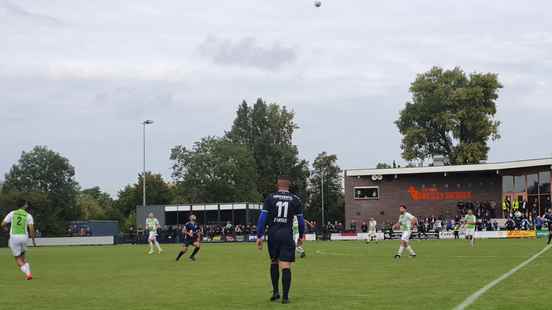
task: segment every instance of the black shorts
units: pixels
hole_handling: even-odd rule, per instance
[[[198,237],[194,237],[192,238],[184,238],[183,245],[183,246],[187,247],[198,241]]]
[[[276,260],[286,262],[295,262],[295,249],[296,245],[293,239],[293,235],[291,231],[285,230],[278,230],[268,233],[268,247],[269,255],[272,260]]]

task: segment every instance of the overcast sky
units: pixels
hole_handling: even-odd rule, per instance
[[[237,105],[244,99],[252,103],[259,95],[268,101],[286,105],[295,111],[300,128],[295,138],[302,156],[310,161],[321,151],[337,154],[341,168],[365,168],[400,157],[400,136],[393,122],[409,97],[408,88],[416,74],[437,65],[449,68],[460,66],[468,72],[496,72],[504,86],[498,102],[498,118],[503,122],[500,141],[491,144],[490,162],[552,156],[552,116],[552,1],[436,1],[403,0],[398,1],[324,0],[321,8],[315,8],[310,0],[153,1],[149,0],[111,1],[0,0],[0,180],[23,152],[37,145],[45,145],[69,158],[76,169],[76,176],[82,187],[99,186],[113,195],[126,184],[134,181],[141,166],[141,120],[156,120],[148,129],[148,169],[170,177],[169,149],[176,144],[188,145],[206,135],[221,135],[230,127]]]

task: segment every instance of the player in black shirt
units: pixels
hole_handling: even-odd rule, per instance
[[[195,255],[200,251],[200,246],[201,232],[199,226],[196,222],[196,216],[192,214],[189,221],[185,225],[183,231],[184,235],[184,239],[182,249],[177,256],[176,261],[178,261],[187,251],[189,246],[192,245],[195,247],[190,257],[189,256],[190,260],[195,261]]]
[[[277,179],[278,191],[269,195],[265,200],[257,225],[257,247],[262,251],[263,243],[263,237],[266,225],[268,225],[268,247],[269,255],[271,260],[270,271],[273,289],[273,293],[270,299],[272,302],[280,299],[278,284],[280,268],[282,272],[282,278],[283,294],[282,303],[286,304],[289,303],[289,291],[291,284],[291,266],[295,259],[295,249],[296,245],[293,239],[293,233],[292,229],[294,216],[298,217],[299,235],[298,246],[302,246],[304,238],[305,224],[303,213],[303,207],[300,199],[289,191],[290,183],[290,178],[281,176]]]
[[[552,240],[552,209],[548,209],[546,213],[544,215],[544,219],[547,223],[549,232],[549,236],[547,244],[550,244]]]

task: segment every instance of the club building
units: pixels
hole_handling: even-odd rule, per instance
[[[529,213],[540,214],[550,207],[551,195],[551,180],[552,158],[525,160],[507,162],[466,165],[418,167],[413,168],[367,169],[351,169],[345,171],[345,216],[347,228],[353,222],[358,225],[372,217],[380,223],[396,221],[399,214],[398,207],[402,204],[407,205],[410,212],[418,217],[441,216],[449,218],[457,215],[459,209],[469,206],[484,205],[491,218],[503,218],[502,201],[506,199],[524,201]]]

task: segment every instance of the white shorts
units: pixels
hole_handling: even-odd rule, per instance
[[[470,236],[475,237],[475,229],[465,229],[465,232],[466,236]]]
[[[369,237],[376,237],[377,233],[376,235],[376,231],[369,231],[368,234]]]
[[[401,240],[404,241],[408,242],[410,240],[411,232],[412,231],[403,231],[402,233]]]
[[[149,234],[148,241],[155,241],[157,236],[157,233],[154,231],[150,231]]]
[[[19,236],[11,236],[9,240],[9,247],[14,257],[17,257],[22,255],[27,251],[27,247],[28,237],[23,235]]]

